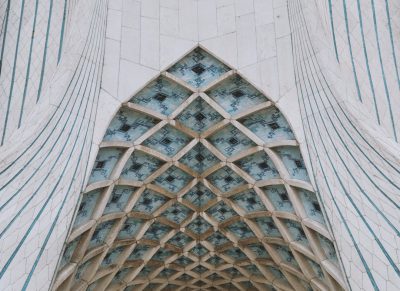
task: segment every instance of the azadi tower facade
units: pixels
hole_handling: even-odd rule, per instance
[[[400,2],[395,0],[112,0],[1,0],[0,9],[0,290],[274,290],[399,290],[400,286],[400,71]]]

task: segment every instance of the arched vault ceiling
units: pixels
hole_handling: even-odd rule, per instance
[[[151,82],[121,107],[104,135],[87,187],[82,197],[60,264],[54,288],[60,290],[330,290],[339,290],[343,284],[337,256],[322,214],[322,208],[312,188],[297,142],[289,124],[274,103],[236,72],[198,47]]]

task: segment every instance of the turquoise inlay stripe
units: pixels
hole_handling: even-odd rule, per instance
[[[400,83],[399,72],[397,62],[396,50],[395,49],[393,35],[391,20],[389,5],[388,0],[385,0],[386,16],[387,14],[388,25],[390,38],[392,53],[393,60],[395,68],[397,80],[399,88],[400,90]]]
[[[6,39],[7,37],[9,17],[10,8],[10,4],[11,0],[8,0],[6,8],[6,10],[5,25],[3,33],[4,35],[2,43],[0,58],[0,77],[2,72],[2,67],[4,54]],[[1,146],[2,144],[2,143],[0,144]]]
[[[5,116],[4,126],[1,141],[1,145],[5,144],[4,143],[7,130],[8,121],[10,112],[10,109],[12,98],[14,86],[15,76],[16,70],[18,57],[19,53],[18,54],[19,48],[20,40],[22,24],[24,13],[25,4],[25,0],[22,0],[21,5],[20,14],[16,44],[14,56],[13,66],[12,71],[10,89],[7,104],[7,108]]]
[[[332,0],[328,0],[329,11],[330,17],[330,23],[332,35],[333,42],[336,58],[339,63],[339,58],[338,54],[336,38],[335,31],[334,21],[333,17],[333,13]]]
[[[58,186],[63,177],[65,173],[66,169],[68,169],[69,162],[71,161],[71,157],[73,154],[79,138],[76,138],[68,159],[63,171],[58,180],[52,191],[48,197],[45,203],[33,221],[11,256],[7,261],[7,262],[0,273],[0,280],[6,271],[16,255],[29,234],[43,212]],[[80,126],[77,137],[81,130],[85,120],[82,117]],[[85,88],[85,92],[81,95],[84,96],[89,82],[87,82]],[[85,113],[89,102],[89,98],[84,98],[88,100],[86,104]],[[96,102],[91,102],[92,106],[91,107],[93,111],[94,103]],[[87,126],[87,132],[90,127],[90,122]],[[86,148],[82,145],[81,152]],[[94,79],[94,74],[92,74],[92,79]],[[77,165],[77,168],[79,165],[79,158]],[[87,134],[86,132],[85,137],[86,141]],[[96,96],[96,93],[91,96]],[[93,63],[90,65],[93,66]],[[99,50],[96,51],[99,52]],[[91,93],[91,88],[90,91]],[[78,94],[79,96],[79,91]],[[65,197],[64,200],[65,202]]]
[[[51,27],[52,14],[53,10],[53,0],[50,0],[50,4],[49,11],[47,26],[45,43],[42,62],[41,72],[38,90],[36,103],[37,102],[38,102],[40,98],[42,88],[43,84],[43,80],[44,76],[46,63],[47,57],[48,43],[50,27]]]
[[[38,4],[39,0],[36,0],[35,7],[34,17],[32,31],[29,54],[28,61],[27,70],[25,80],[23,96],[20,113],[18,125],[18,129],[21,126],[23,113],[24,111],[25,102],[27,91],[28,85],[30,72],[32,56],[34,40],[35,36],[35,31],[37,18],[38,8]]]
[[[391,103],[391,99],[388,88],[386,78],[385,72],[383,64],[381,50],[379,38],[379,34],[377,25],[377,21],[375,9],[375,4],[374,0],[371,0],[371,5],[372,9],[373,19],[375,34],[375,38],[377,45],[378,49],[378,53],[380,64],[382,76],[384,83],[384,85],[386,97],[388,104],[388,110],[389,110],[392,127],[395,141],[397,141],[397,135],[394,120]]]
[[[60,61],[63,47],[63,43],[65,30],[66,14],[67,8],[67,0],[65,0],[64,3],[63,15],[62,24],[60,35],[60,42],[59,46],[58,59],[57,63],[61,62]]]
[[[353,236],[351,231],[346,222],[340,210],[332,193],[329,185],[326,179],[326,175],[323,175],[329,191],[331,198],[335,205],[336,209],[340,216],[342,221],[345,226],[348,233],[353,243],[365,269],[370,280],[373,286],[375,286],[375,290],[379,290],[373,277],[368,265],[365,260]],[[295,73],[296,83],[300,86],[296,86],[298,91],[302,98],[300,98],[303,103],[304,110],[306,110],[304,100],[305,98],[303,92],[303,87],[298,75],[300,75],[298,65],[296,62],[295,67]],[[319,163],[321,163],[315,143],[314,138],[312,134],[310,134],[312,141]],[[297,55],[296,52],[300,55],[300,50],[294,48],[292,44],[292,50],[294,56]],[[309,148],[309,143],[305,142],[309,152],[311,153],[311,150]],[[298,37],[297,34],[292,34],[292,42],[293,44],[293,37]],[[311,161],[312,170],[314,173],[316,172],[313,166],[313,164]],[[306,117],[309,128],[310,126],[307,113]],[[302,123],[304,132],[306,132],[304,127],[304,123]],[[301,52],[304,53],[301,45]],[[301,71],[303,71],[302,67],[300,65]],[[303,81],[305,78],[303,73],[303,75]],[[319,188],[316,189],[320,192]],[[304,90],[308,91],[307,88]],[[300,13],[298,10],[298,14]],[[299,102],[300,104],[300,99]]]
[[[47,235],[46,236],[45,240],[42,245],[39,253],[36,258],[34,263],[24,284],[22,290],[27,290],[27,288],[39,262],[56,225],[63,209],[72,187],[72,183],[71,183],[64,198],[56,216]],[[79,164],[78,162],[73,175],[75,178]],[[88,133],[89,125],[88,127],[85,135],[85,139],[83,143],[84,145],[86,142],[86,137]],[[82,157],[84,147],[82,147],[79,159],[77,160],[81,160],[81,155]],[[99,74],[97,80],[98,84],[101,79],[101,74]],[[84,173],[86,173],[86,172],[88,165],[88,160],[87,158],[85,165],[86,163],[86,169]],[[81,190],[84,186],[84,181],[85,183],[84,179],[81,185]],[[96,111],[95,116],[97,115],[97,106],[91,106],[93,107],[91,108],[96,107]],[[95,96],[99,96],[98,92],[96,92]],[[94,132],[92,129],[92,137],[93,139],[93,134]],[[103,52],[104,50],[104,41],[103,43]],[[104,28],[102,34],[104,35]],[[92,116],[92,112],[91,111],[90,116]],[[105,25],[102,26],[105,27]],[[101,70],[98,71],[101,72]]]
[[[366,47],[364,30],[363,19],[360,4],[360,0],[357,0],[357,6],[359,21],[360,30],[362,38],[363,51],[365,60],[365,63],[367,70],[369,82],[374,102],[375,112],[377,119],[379,125],[380,123],[380,119],[377,104],[374,86],[372,79],[371,72],[369,64],[369,60],[367,51]]]
[[[349,25],[348,20],[347,9],[345,0],[342,0],[343,6],[344,16],[345,20],[347,36],[347,40],[349,45],[349,50],[351,61],[353,73],[354,80],[356,85],[357,92],[359,100],[360,101],[362,102],[362,98],[361,93],[359,86],[358,78],[356,69],[354,61],[352,46],[349,30]]]
[[[331,164],[333,170],[338,180],[341,185],[342,189],[345,193],[348,199],[352,204],[355,209],[360,216],[367,228],[371,233],[374,236],[375,240],[390,263],[397,274],[400,274],[399,270],[383,246],[380,241],[376,236],[374,232],[361,213],[351,197],[347,192],[343,185],[341,180],[331,160],[329,155],[327,155],[328,158]],[[314,121],[317,127],[317,131],[320,137],[321,141],[326,153],[328,153],[326,149],[325,144],[321,135],[318,128],[318,124],[316,120],[314,118]],[[311,104],[309,99],[310,107],[313,113],[312,116],[314,116],[314,113]],[[319,113],[324,125],[325,125],[325,124],[319,109]],[[318,105],[316,101],[314,93],[313,94],[314,100],[318,107]],[[314,60],[310,54],[311,58],[315,68]],[[329,132],[325,126],[326,131],[330,137]],[[310,90],[314,91],[312,85]],[[312,77],[314,80],[314,76],[312,73]],[[337,152],[338,156],[340,157],[339,153]],[[309,78],[308,80],[307,78],[308,82],[310,82]],[[307,121],[308,119],[308,113],[307,115]],[[307,31],[308,33],[308,29],[306,27]],[[333,142],[332,139],[331,142]],[[326,95],[325,91],[324,92]]]

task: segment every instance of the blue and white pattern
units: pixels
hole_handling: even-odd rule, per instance
[[[304,273],[300,266],[305,266],[305,256],[298,250],[299,244],[315,255],[314,244],[310,244],[304,230],[307,226],[296,222],[308,217],[307,223],[315,223],[316,228],[308,228],[308,232],[314,233],[314,242],[319,243],[318,254],[325,253],[325,258],[338,267],[339,263],[332,242],[314,230],[326,227],[321,208],[315,193],[285,180],[287,175],[281,175],[274,162],[280,159],[279,165],[285,167],[291,179],[301,180],[312,188],[299,148],[293,145],[295,137],[287,121],[273,103],[266,103],[268,99],[236,73],[224,79],[206,92],[221,107],[217,110],[207,103],[207,98],[202,94],[189,103],[184,102],[193,92],[164,75],[157,78],[130,100],[132,104],[124,105],[112,120],[103,140],[107,142],[99,151],[89,182],[101,182],[98,187],[84,194],[76,215],[73,232],[91,221],[103,221],[82,233],[66,247],[60,268],[64,268],[72,261],[82,260],[81,252],[76,252],[87,233],[93,231],[86,252],[101,246],[106,250],[99,270],[118,265],[119,270],[111,281],[115,286],[130,277],[128,290],[160,288],[171,288],[174,280],[182,286],[209,286],[207,280],[213,280],[221,288],[253,290],[265,278],[260,268],[267,268],[280,283],[290,284],[280,266],[281,261],[303,274],[301,278],[292,273],[306,289],[310,287],[304,280],[310,272]],[[200,49],[196,50],[169,69],[170,73],[199,89],[220,77],[230,69]],[[263,103],[263,108],[236,120],[249,130],[240,130],[241,126],[224,117],[245,111]],[[82,280],[93,262],[89,260],[74,268],[75,283]],[[309,263],[322,283],[327,279],[319,274],[322,269],[315,261]],[[242,280],[231,284],[221,284],[228,277]],[[169,285],[142,281],[155,278]],[[121,256],[124,251],[135,243],[132,253]],[[137,139],[150,132],[149,136],[137,146]],[[273,160],[264,146],[276,153]],[[98,289],[98,282],[91,282],[89,288]],[[267,143],[277,141],[283,144],[277,147]],[[168,123],[157,128],[161,118]],[[123,142],[121,146],[111,146],[111,142]],[[218,267],[207,273],[209,264]],[[232,260],[241,267],[227,265]],[[264,290],[275,290],[267,283]],[[181,269],[184,273],[171,280]],[[128,157],[123,155],[124,151],[133,153]],[[303,264],[297,263],[297,258],[301,259]],[[181,105],[180,111],[173,112]]]
[[[264,102],[268,101],[268,99],[253,87],[249,83],[239,76],[236,75],[223,81],[218,85],[214,88],[210,90],[207,94],[212,98],[222,107],[229,113],[233,115],[233,114],[244,111]]]
[[[169,69],[168,72],[197,88],[202,87],[217,79],[222,75],[230,70],[227,66],[218,61],[213,57],[202,49],[196,49],[190,53],[180,61]]]
[[[147,108],[165,115],[169,115],[183,102],[191,95],[190,91],[179,85],[163,77],[161,77],[151,83],[145,88],[135,96],[131,100],[131,102]]]

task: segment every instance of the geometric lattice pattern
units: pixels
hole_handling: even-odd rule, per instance
[[[122,107],[110,124],[100,148],[88,186],[82,196],[72,231],[68,238],[55,283],[56,290],[297,290],[342,290],[343,281],[335,249],[325,223],[321,207],[311,185],[297,142],[288,123],[274,103],[236,72],[200,48],[197,48],[149,84]]]

